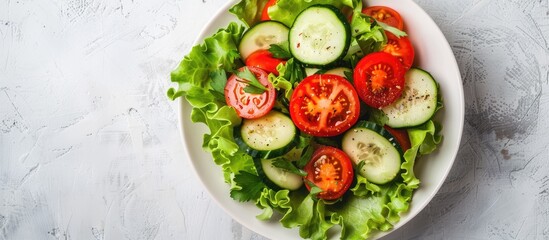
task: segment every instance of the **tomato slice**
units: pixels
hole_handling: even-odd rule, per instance
[[[311,135],[324,137],[337,135],[349,129],[358,120],[360,109],[360,101],[357,94],[352,85],[344,78],[340,76],[331,74],[316,74],[305,78],[298,85],[295,89],[290,100],[290,104],[289,109],[291,117],[297,127],[304,132]]]
[[[276,75],[280,75],[279,74],[276,68],[280,63],[284,63],[287,62],[281,59],[275,58],[274,58],[272,54],[269,50],[265,49],[261,49],[256,51],[249,55],[245,62],[247,66],[252,66],[260,68],[268,72],[268,73],[272,73]]]
[[[350,159],[342,150],[328,146],[322,146],[314,152],[311,159],[304,168],[307,173],[305,179],[311,182],[321,189],[324,190],[317,195],[318,198],[329,200],[334,200],[340,198],[349,188],[353,180],[354,176],[352,164]],[[311,188],[308,184],[304,184],[310,192]]]
[[[249,119],[261,117],[268,113],[274,106],[276,98],[276,93],[273,85],[269,82],[267,77],[268,75],[265,71],[259,68],[250,66],[248,68],[256,77],[261,84],[267,88],[267,90],[260,94],[247,93],[243,89],[248,86],[247,80],[239,78],[236,74],[232,74],[228,79],[224,90],[226,103],[230,106],[235,108],[237,113],[240,117]],[[243,67],[237,70],[242,71]]]
[[[268,14],[268,8],[274,5],[275,5],[277,0],[269,0],[266,4],[262,11],[262,14],[260,20],[263,21],[271,20],[269,15]]]
[[[411,148],[411,144],[410,139],[408,133],[406,129],[395,129],[385,125],[384,127],[396,140],[399,144],[401,148],[404,152]]]
[[[360,98],[368,105],[375,108],[380,108],[388,105],[392,103],[400,97],[404,88],[405,81],[404,76],[405,70],[400,62],[396,57],[384,52],[376,52],[367,55],[360,60],[356,66],[354,72],[354,85]]]
[[[414,49],[408,37],[404,36],[400,37],[400,38],[391,33],[386,31],[387,39],[388,37],[388,42],[382,50],[384,52],[386,52],[398,58],[405,68],[408,69],[412,66],[414,59],[415,54]]]
[[[378,21],[382,22],[388,25],[396,28],[402,30],[404,30],[404,23],[399,13],[395,10],[389,7],[385,6],[371,6],[363,9],[362,12],[366,15],[374,18]]]

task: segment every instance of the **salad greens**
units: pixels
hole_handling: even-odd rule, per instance
[[[314,192],[310,193],[303,188],[293,191],[269,187],[261,178],[253,158],[238,148],[232,133],[242,120],[233,108],[226,105],[223,96],[223,87],[227,79],[226,75],[244,65],[238,50],[238,45],[246,27],[234,22],[205,39],[203,43],[194,47],[171,74],[171,81],[178,84],[178,89],[170,88],[167,94],[171,100],[184,96],[192,107],[191,121],[207,124],[210,132],[204,135],[202,147],[213,155],[214,162],[223,169],[225,181],[231,186],[230,196],[237,201],[253,201],[263,212],[256,217],[261,220],[271,219],[276,213],[282,225],[288,228],[298,227],[301,238],[326,239],[328,230],[336,225],[341,226],[341,239],[359,239],[366,238],[375,230],[387,231],[400,219],[399,214],[407,211],[412,197],[413,190],[419,187],[420,181],[416,178],[413,168],[417,156],[432,152],[441,141],[440,126],[431,120],[422,125],[408,129],[412,147],[404,153],[401,175],[395,181],[382,185],[373,184],[358,174],[350,190],[344,195],[343,200],[330,204],[316,198]],[[290,26],[299,12],[312,4],[323,3],[354,11],[351,26],[353,30],[353,44],[361,46],[355,54],[365,54],[380,48],[386,41],[383,26],[370,22],[370,18],[360,13],[363,3],[359,0],[279,0],[269,11],[270,18]],[[269,79],[281,97],[289,101],[293,88],[305,75],[303,67],[291,58],[286,63],[278,66],[279,76],[269,74]],[[258,20],[266,0],[242,0],[229,10],[248,26],[253,26]],[[317,140],[312,137],[301,134],[298,147],[304,148],[302,156],[297,165],[303,167],[312,153],[311,143]],[[279,108],[283,108],[285,104],[279,104]],[[283,52],[275,47],[275,51]]]
[[[267,88],[261,84],[257,78],[255,76],[248,68],[244,68],[243,71],[236,71],[235,74],[240,78],[247,83],[247,85],[244,89],[244,92],[258,94],[260,94],[267,90]]]

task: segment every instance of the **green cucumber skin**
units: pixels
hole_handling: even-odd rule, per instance
[[[242,128],[245,122],[243,122],[241,126],[236,127],[233,134],[235,141],[239,147],[241,149],[254,158],[258,158],[265,159],[273,158],[281,156],[285,154],[294,148],[299,138],[299,133],[294,125],[292,124],[293,129],[292,130],[293,135],[291,139],[287,138],[288,143],[284,145],[274,149],[262,149],[258,146],[253,147],[248,144],[244,138],[245,138],[242,134]],[[285,114],[277,111],[272,111],[266,115],[262,117],[257,119],[245,120],[244,121],[265,121],[262,119],[275,118],[284,118],[280,121],[286,121],[291,122],[291,118]]]
[[[254,149],[247,145],[240,134],[240,127],[236,127],[234,131],[234,137],[235,141],[239,147],[241,149],[245,151],[246,153],[254,158],[267,159],[278,157],[283,155],[287,153],[295,147],[296,145],[297,133],[294,139],[294,140],[285,146],[284,147],[273,150],[258,150]]]
[[[345,17],[338,8],[331,5],[323,4],[315,4],[302,11],[302,13],[307,10],[311,8],[320,7],[331,9],[334,13],[334,14],[338,19],[340,23],[344,26],[345,30],[345,45],[339,57],[328,63],[324,64],[314,64],[308,63],[297,58],[294,58],[300,62],[303,66],[313,68],[325,68],[328,66],[337,66],[345,56],[350,46],[351,40],[351,28],[349,23]],[[292,39],[291,41],[292,29],[295,24],[295,20],[293,25],[290,29],[288,39],[291,45]],[[291,55],[295,56],[291,46],[289,48]],[[296,21],[299,17],[299,14],[296,18]]]

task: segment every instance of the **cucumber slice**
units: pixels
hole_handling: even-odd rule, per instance
[[[350,44],[351,34],[350,26],[340,10],[330,5],[314,5],[302,11],[297,17],[289,31],[289,48],[292,55],[299,61],[310,66],[324,66],[336,62],[344,57]]]
[[[342,140],[342,149],[349,156],[356,166],[360,166],[361,162],[364,161],[361,169],[359,169],[359,173],[369,181],[378,184],[383,184],[389,182],[395,178],[400,171],[402,150],[393,136],[382,127],[374,123],[362,121],[357,124],[354,128],[346,132]]]
[[[275,21],[263,21],[254,26],[245,32],[243,36],[239,45],[239,51],[243,59],[245,59],[252,53],[258,50],[263,49],[269,49],[271,44],[280,44],[284,43],[288,41],[289,28],[283,24],[279,22]]]
[[[303,178],[297,174],[289,172],[283,169],[276,167],[272,164],[273,159],[261,159],[262,168],[265,175],[269,180],[278,186],[282,188],[292,190],[296,190],[300,188],[303,184]]]
[[[297,130],[290,117],[277,111],[272,111],[262,117],[254,119],[244,119],[240,128],[235,130],[235,140],[240,147],[253,157],[265,158],[272,158],[283,155],[292,149],[295,145],[295,141]]]
[[[410,68],[405,75],[405,87],[401,97],[392,104],[381,109],[387,117],[387,125],[394,128],[410,127],[420,125],[432,118],[435,113],[437,108],[438,86],[433,77],[427,72],[421,69],[415,68]]]

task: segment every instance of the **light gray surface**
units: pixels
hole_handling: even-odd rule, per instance
[[[43,1],[5,0],[0,2],[0,239],[220,239],[263,239],[229,218],[211,199],[190,169],[189,160],[185,159],[178,130],[176,105],[165,97],[166,90],[172,85],[168,79],[169,73],[190,49],[194,38],[210,17],[227,0],[201,0],[109,1],[89,0]],[[466,123],[460,151],[448,179],[434,199],[415,219],[387,238],[392,239],[549,239],[549,114],[549,98],[547,94],[549,65],[549,4],[547,0],[463,0],[417,0],[418,4],[428,12],[443,31],[454,51],[462,73],[466,99]]]

